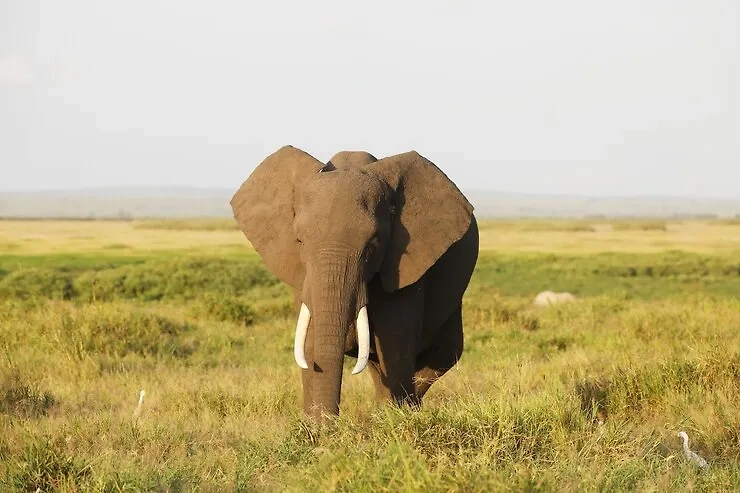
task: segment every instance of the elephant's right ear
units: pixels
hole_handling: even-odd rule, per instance
[[[308,176],[317,172],[325,165],[306,152],[291,146],[285,146],[269,156],[256,168],[231,199],[230,204],[239,227],[262,258],[267,266],[278,278],[294,287],[300,287],[305,273],[299,257],[298,243],[293,230],[295,186]]]

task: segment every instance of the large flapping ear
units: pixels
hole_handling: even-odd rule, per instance
[[[299,257],[298,243],[293,230],[295,185],[310,175],[319,171],[325,165],[305,152],[292,146],[285,146],[269,156],[257,167],[234,195],[230,202],[236,221],[246,237],[261,256],[267,266],[278,278],[294,287],[300,287],[305,273]]]
[[[430,161],[414,151],[385,158],[366,168],[369,172],[382,176],[395,192],[394,198],[395,216],[386,256],[380,270],[381,279],[385,290],[389,292],[405,287],[416,281],[439,259],[452,244],[461,239],[468,229],[472,221],[473,207],[450,179]]]

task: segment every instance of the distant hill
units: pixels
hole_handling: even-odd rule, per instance
[[[112,218],[177,217],[218,217],[231,215],[229,201],[233,191],[224,189],[186,188],[97,188],[30,192],[0,192],[0,217],[9,217]]]
[[[466,192],[466,196],[476,208],[477,214],[482,217],[570,217],[574,218],[593,217],[640,217],[663,218],[686,217],[734,217],[740,214],[740,198],[734,200],[726,199],[671,196],[631,196],[599,197],[535,194],[522,194],[471,190]]]
[[[127,188],[126,187],[25,192],[0,192],[0,217],[25,218],[57,217],[62,218],[124,218],[129,219],[159,217],[231,217],[229,202],[234,190],[201,188]],[[588,197],[522,194],[480,190],[467,190],[466,195],[475,207],[478,217],[621,217],[732,217],[740,215],[740,199],[734,200],[703,198],[642,196],[638,197]]]

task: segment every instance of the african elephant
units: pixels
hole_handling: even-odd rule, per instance
[[[293,288],[297,318],[293,355],[302,372],[304,414],[322,421],[325,416],[338,415],[344,355],[358,358],[352,374],[360,373],[368,363],[378,399],[418,406],[430,386],[456,363],[463,351],[461,302],[478,258],[478,229],[472,206],[449,178],[431,162],[414,151],[379,159],[365,152],[339,152],[326,165],[300,149],[285,145],[261,162],[233,196],[230,203],[238,225],[268,267],[280,279]]]

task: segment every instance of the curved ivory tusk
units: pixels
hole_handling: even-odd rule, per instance
[[[308,369],[308,364],[305,358],[305,344],[310,318],[310,312],[307,306],[303,303],[302,303],[296,326],[294,345],[294,356],[298,366],[304,369]]]
[[[370,343],[369,322],[366,305],[359,310],[356,326],[357,330],[358,350],[358,355],[357,362],[352,372],[353,375],[361,372],[365,367],[368,361],[369,355]]]

